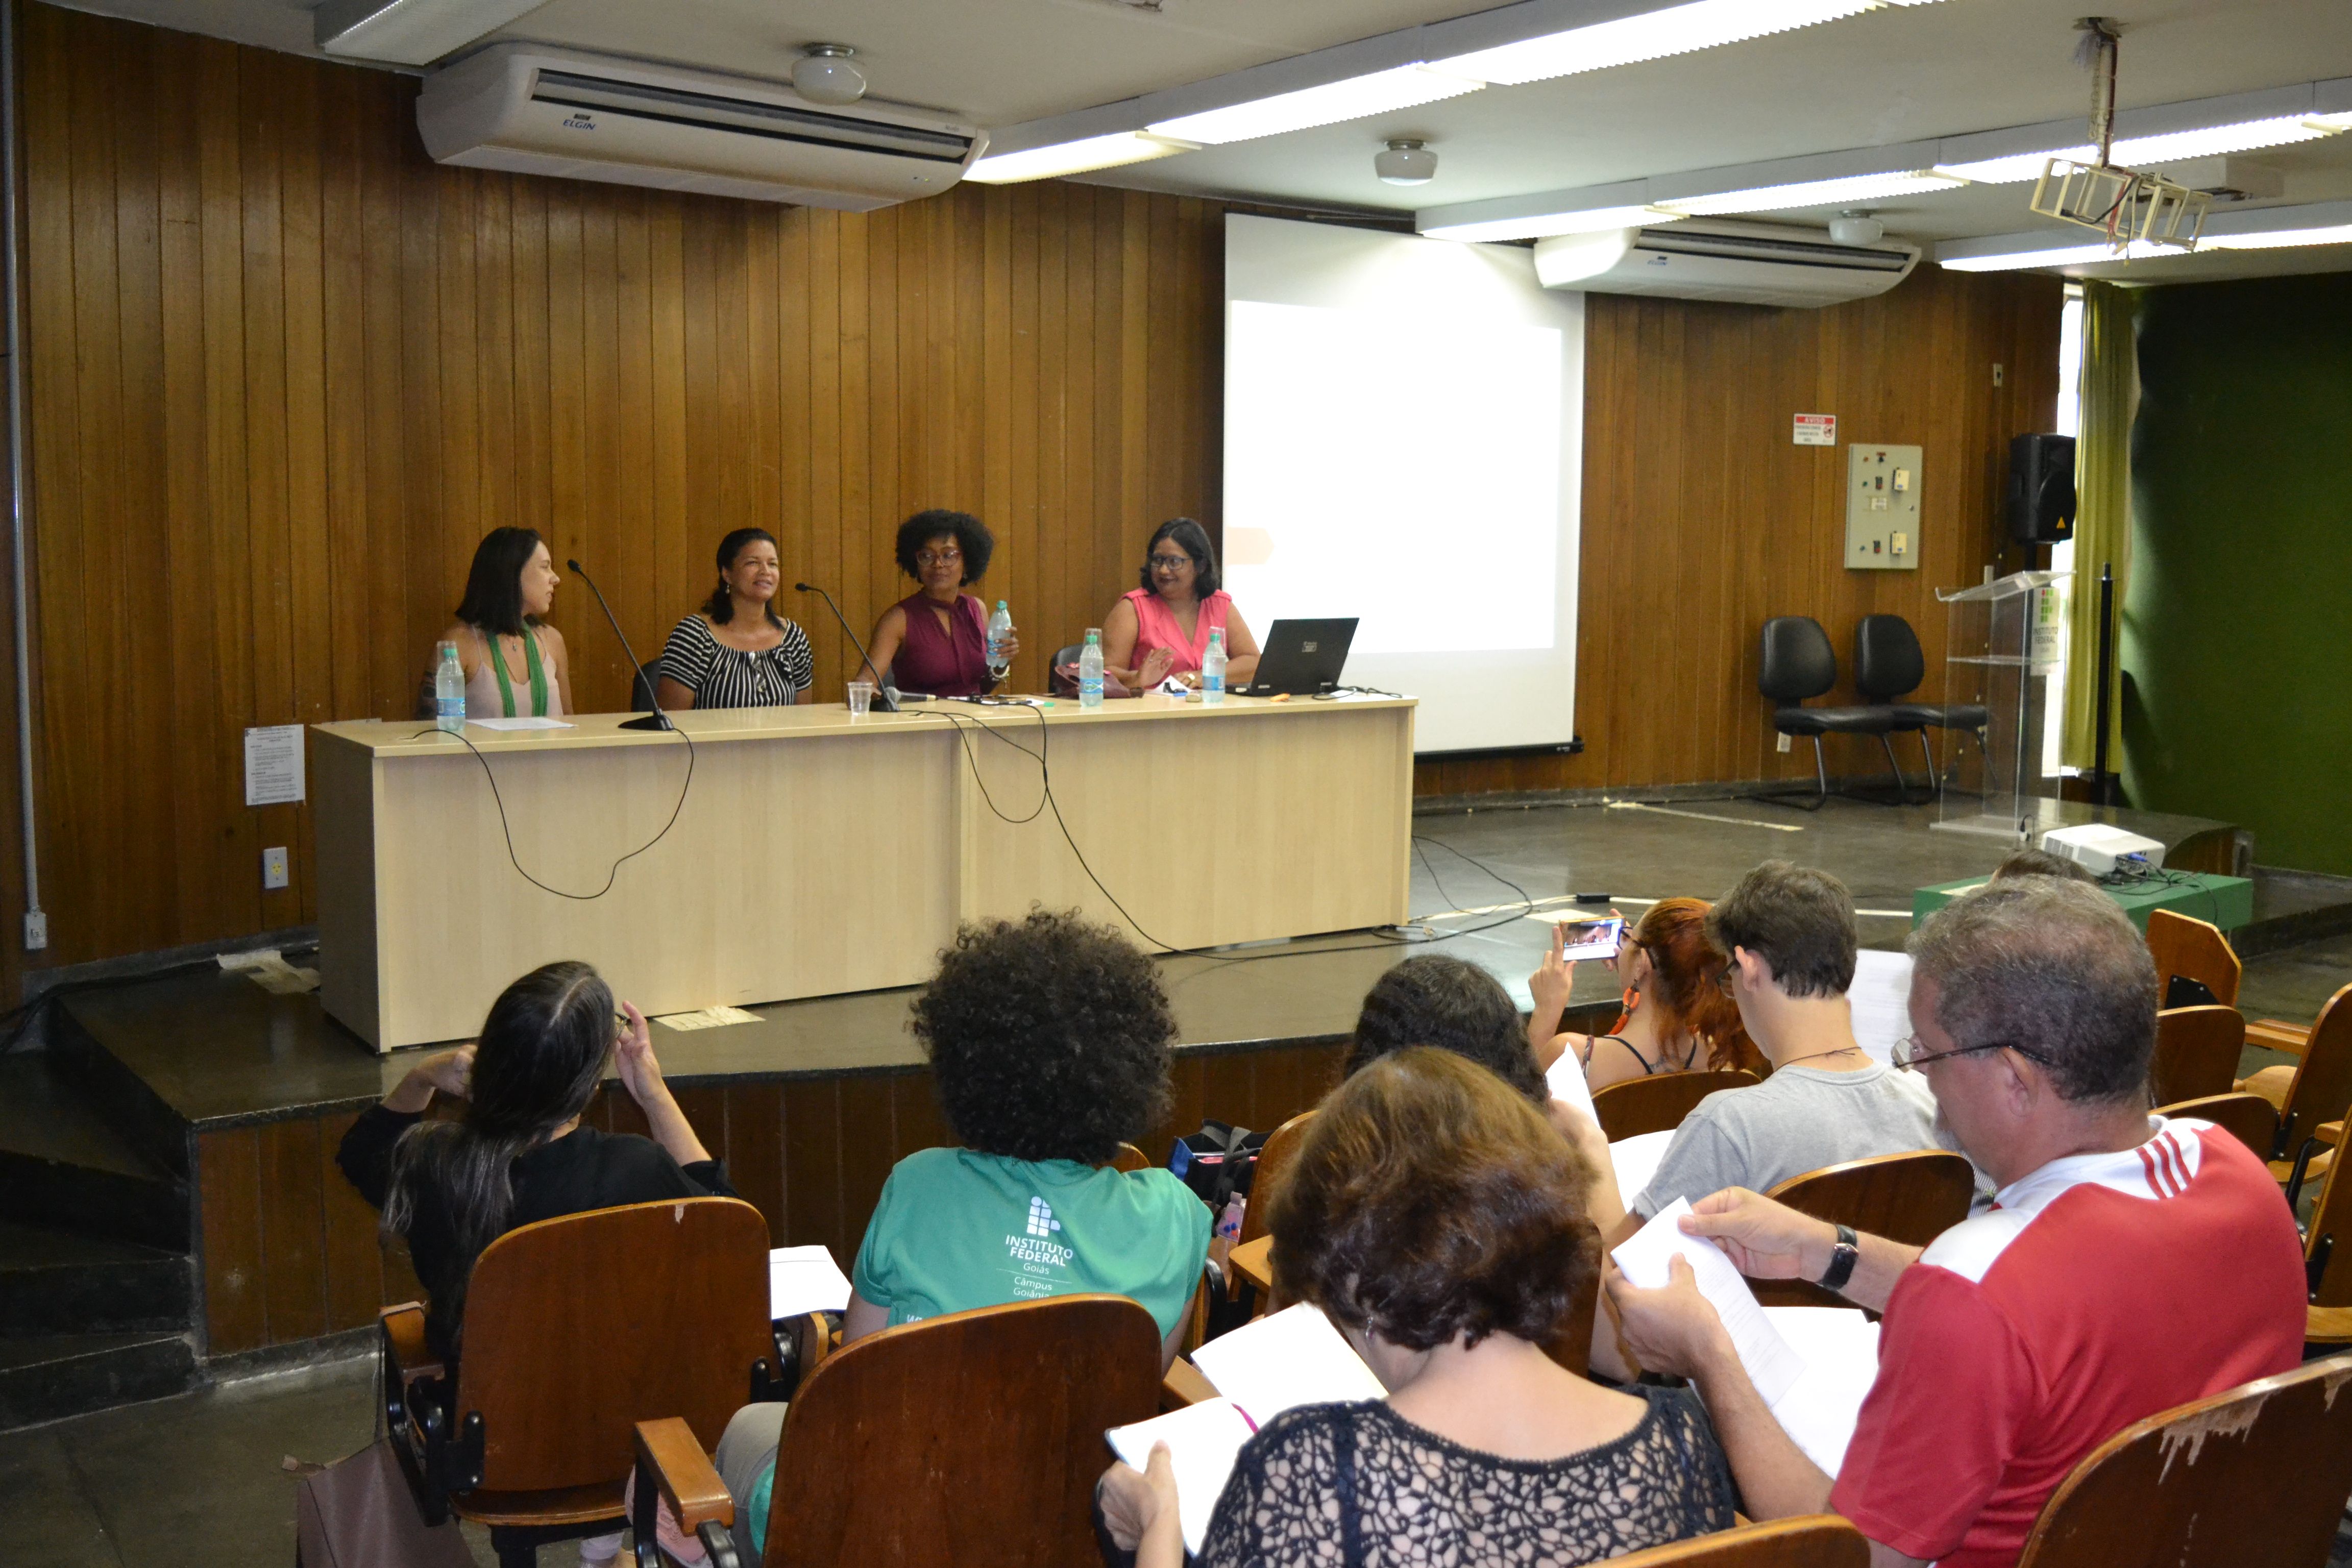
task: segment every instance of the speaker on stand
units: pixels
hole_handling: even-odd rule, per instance
[[[2023,434],[2011,438],[2004,508],[2010,535],[2015,542],[2032,546],[2059,543],[2073,539],[2077,503],[2074,437],[2053,434]]]

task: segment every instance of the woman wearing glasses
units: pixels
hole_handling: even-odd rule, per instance
[[[919,591],[884,611],[868,639],[870,660],[856,678],[879,681],[877,670],[890,671],[890,684],[902,690],[938,696],[978,696],[997,684],[987,669],[987,610],[982,600],[961,590],[983,576],[992,553],[993,536],[976,518],[960,511],[934,509],[912,515],[898,531],[895,557],[902,571],[919,584]],[[1007,634],[1008,657],[1018,652],[1018,638]]]
[[[1762,1068],[1763,1058],[1745,1031],[1736,1002],[1715,982],[1727,962],[1706,937],[1706,900],[1678,897],[1658,901],[1638,921],[1623,927],[1612,963],[1623,987],[1622,1013],[1609,1034],[1590,1036],[1559,1032],[1559,1020],[1568,1003],[1574,963],[1562,958],[1562,929],[1556,926],[1549,953],[1529,982],[1532,1008],[1526,1030],[1538,1061],[1546,1070],[1566,1050],[1574,1050],[1592,1089],[1654,1073],[1714,1068]]]
[[[1214,552],[1202,525],[1188,518],[1174,518],[1159,526],[1149,543],[1139,587],[1124,595],[1110,609],[1102,626],[1106,671],[1132,690],[1147,690],[1172,676],[1188,687],[1196,687],[1212,630],[1223,630],[1228,661],[1225,678],[1227,689],[1247,685],[1256,669],[1260,650],[1253,635],[1222,587]]]

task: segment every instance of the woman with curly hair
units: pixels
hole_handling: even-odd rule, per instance
[[[1526,1025],[1527,1039],[1546,1068],[1566,1050],[1575,1051],[1593,1090],[1633,1078],[1706,1068],[1765,1071],[1764,1057],[1746,1033],[1737,1005],[1717,984],[1729,960],[1712,944],[1704,929],[1709,903],[1691,897],[1660,900],[1637,922],[1625,926],[1612,963],[1624,985],[1622,1013],[1610,1034],[1587,1036],[1558,1031],[1569,997],[1574,964],[1561,958],[1562,933],[1556,926],[1550,951],[1528,983],[1533,1006]]]
[[[1205,1566],[1318,1562],[1379,1565],[1453,1560],[1568,1568],[1731,1526],[1736,1496],[1727,1463],[1705,1409],[1687,1388],[1607,1389],[1559,1367],[1543,1351],[1600,1263],[1583,1204],[1590,1176],[1527,1099],[1456,1054],[1420,1047],[1389,1055],[1349,1077],[1323,1104],[1269,1207],[1280,1293],[1320,1307],[1388,1390],[1385,1401],[1302,1405],[1271,1419],[1244,1446],[1209,1524],[1199,1561]],[[1099,1496],[1108,1532],[1145,1568],[1174,1568],[1183,1558],[1172,1470],[1164,1446],[1156,1446],[1146,1473],[1114,1465]]]
[[[961,511],[932,508],[911,516],[898,531],[894,553],[900,570],[919,584],[917,592],[883,611],[868,639],[869,661],[854,679],[880,681],[878,671],[890,671],[890,684],[903,690],[938,696],[978,696],[998,683],[987,668],[987,609],[982,600],[961,590],[983,576],[992,556],[993,536],[977,518]],[[1018,637],[1007,633],[1007,658],[1018,653]]]

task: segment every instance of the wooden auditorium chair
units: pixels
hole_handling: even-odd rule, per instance
[[[2176,977],[2197,981],[2210,992],[2215,1004],[2235,1006],[2243,966],[2221,931],[2213,924],[2161,909],[2149,911],[2146,940],[2157,968],[2160,1005],[2172,1006],[2171,987]]]
[[[2323,1185],[2306,1234],[2307,1345],[2352,1346],[2352,1178],[2339,1187],[2331,1175]],[[2340,1249],[2347,1255],[2339,1259],[2336,1255]]]
[[[858,1568],[1092,1568],[1100,1562],[1091,1518],[1092,1488],[1108,1462],[1105,1429],[1150,1418],[1160,1410],[1160,1334],[1149,1311],[1125,1297],[1085,1293],[949,1314],[870,1334],[827,1357],[793,1395],[783,1426],[761,1562],[770,1565],[856,1564]],[[712,1518],[724,1489],[702,1447],[673,1438],[640,1447],[640,1492],[701,1505],[701,1519]]]
[[[2231,1133],[2267,1163],[2277,1142],[2278,1116],[2274,1107],[2261,1096],[2246,1092],[2230,1092],[2160,1105],[2156,1113],[2169,1118],[2193,1118],[2210,1121]]]
[[[1924,1247],[1968,1216],[1974,1190],[1974,1173],[1967,1158],[1948,1151],[1917,1151],[1848,1162],[1794,1176],[1774,1186],[1766,1195],[1812,1217],[1838,1223],[1908,1246]],[[1843,1298],[1806,1280],[1750,1280],[1759,1301],[1768,1305],[1849,1306]]]
[[[1647,1133],[1675,1130],[1700,1100],[1717,1090],[1755,1086],[1761,1079],[1748,1068],[1706,1069],[1655,1074],[1622,1080],[1596,1091],[1592,1096],[1596,1121],[1611,1143]]]
[[[1867,1568],[1871,1552],[1867,1539],[1850,1522],[1838,1515],[1822,1514],[1747,1524],[1611,1559],[1611,1568]]]
[[[1247,1303],[1252,1319],[1272,1309],[1271,1239],[1266,1231],[1267,1198],[1295,1156],[1306,1129],[1315,1111],[1310,1110],[1287,1119],[1270,1134],[1259,1152],[1239,1234],[1228,1252],[1226,1270],[1235,1298]]]
[[[779,1352],[770,1321],[767,1222],[753,1205],[732,1198],[689,1198],[595,1211],[520,1226],[493,1241],[477,1261],[467,1293],[462,1361],[453,1375],[426,1347],[422,1305],[387,1307],[380,1316],[384,1397],[395,1449],[427,1524],[455,1515],[487,1526],[502,1568],[529,1568],[541,1544],[616,1531],[624,1526],[623,1498],[638,1421],[677,1416],[707,1449],[745,1401],[778,1395]]]
[[[2272,1568],[2327,1563],[2352,1481],[2352,1400],[2337,1397],[2341,1383],[2352,1374],[2352,1356],[2337,1356],[2175,1407],[2126,1428],[2086,1455],[2045,1504],[2019,1559],[2018,1568]]]
[[[2273,1175],[2285,1185],[2290,1204],[2296,1202],[2304,1179],[2324,1175],[2329,1168],[2347,1108],[2352,1106],[2352,984],[2330,996],[2311,1028],[2299,1063],[2261,1069],[2236,1086],[2239,1090],[2258,1093],[2278,1109],[2281,1122],[2269,1162]]]
[[[2158,1012],[2157,1039],[2150,1069],[2155,1100],[2159,1104],[2226,1094],[2231,1091],[2245,1041],[2246,1024],[2233,1005],[2217,1005],[2168,1008]]]

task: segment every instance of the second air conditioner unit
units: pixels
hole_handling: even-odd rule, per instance
[[[866,100],[848,106],[818,106],[779,83],[721,76],[524,44],[493,46],[426,77],[417,105],[417,124],[429,154],[440,163],[864,212],[947,190],[985,147],[985,133],[924,110]]]
[[[1920,247],[1895,239],[1857,247],[1833,244],[1821,229],[1708,218],[1542,239],[1534,246],[1538,279],[1548,288],[1795,307],[1818,307],[1884,293],[1909,275],[1920,257]]]

